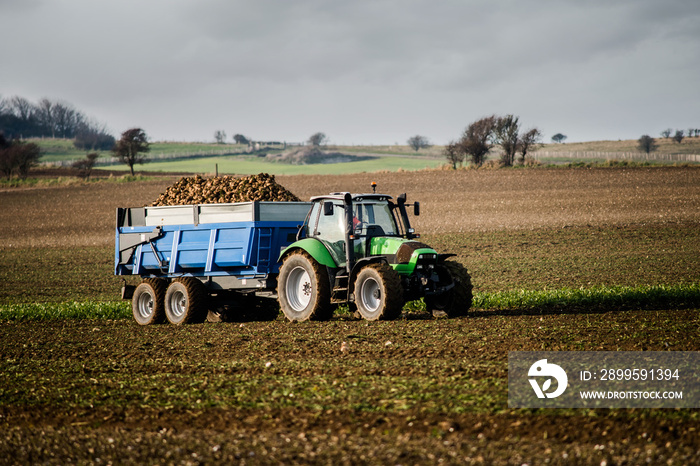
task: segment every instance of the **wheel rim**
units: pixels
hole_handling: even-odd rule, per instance
[[[310,302],[313,289],[309,273],[302,267],[297,267],[291,271],[287,279],[286,288],[286,297],[289,304],[293,311],[300,312],[304,310]]]
[[[137,305],[137,310],[141,318],[146,319],[150,317],[153,314],[154,300],[153,296],[149,293],[144,293],[138,298]]]
[[[187,299],[185,293],[176,289],[171,295],[169,300],[171,313],[176,317],[181,317],[184,315],[187,308]]]
[[[372,312],[376,311],[381,305],[381,289],[379,283],[375,280],[369,277],[362,285],[360,294],[362,301],[363,307],[369,311]]]

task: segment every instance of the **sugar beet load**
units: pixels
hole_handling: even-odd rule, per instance
[[[471,305],[472,291],[470,276],[461,264],[447,259],[453,254],[441,254],[419,241],[410,225],[405,194],[393,201],[391,195],[334,193],[312,198],[310,202],[249,202],[171,206],[154,206],[118,209],[116,234],[115,271],[116,275],[140,275],[143,280],[137,287],[125,285],[122,296],[131,299],[135,320],[144,325],[167,321],[178,324],[204,321],[208,317],[226,320],[244,314],[253,319],[272,319],[279,313],[275,297],[288,320],[293,321],[330,319],[337,305],[347,304],[358,316],[368,320],[397,319],[405,302],[424,298],[428,309],[452,317],[465,314]],[[419,214],[419,204],[413,205],[414,216]]]

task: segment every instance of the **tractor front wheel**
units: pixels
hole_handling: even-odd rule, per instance
[[[358,312],[362,318],[372,321],[377,320],[393,320],[400,316],[404,304],[403,291],[399,274],[386,263],[373,263],[360,270],[355,281],[354,290],[355,302]]]
[[[331,318],[333,309],[330,302],[330,282],[326,268],[317,262],[303,250],[291,254],[285,259],[280,269],[278,280],[278,298],[281,309],[288,320],[293,321],[318,320],[327,320]]]
[[[443,311],[449,317],[456,317],[466,315],[472,303],[472,289],[471,278],[466,268],[458,262],[450,261],[446,261],[437,267],[436,272],[440,280],[437,286],[447,286],[454,283],[454,287],[440,295],[425,297],[427,311],[436,314]]]

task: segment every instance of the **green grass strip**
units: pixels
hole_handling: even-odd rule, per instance
[[[131,303],[127,301],[121,302],[77,302],[4,305],[0,306],[0,321],[8,321],[31,320],[35,321],[48,320],[87,319],[123,319],[131,317]]]
[[[612,286],[572,289],[568,288],[538,291],[520,290],[489,293],[476,293],[473,302],[473,308],[492,310],[531,310],[540,309],[545,311],[587,309],[592,310],[647,309],[683,309],[700,307],[700,284],[695,284],[625,286]]]
[[[475,293],[471,309],[492,310],[556,312],[561,311],[602,311],[625,310],[666,309],[685,309],[700,308],[700,283],[692,284],[641,286],[632,287],[618,286],[534,291],[526,290],[505,291],[490,293]],[[127,301],[120,302],[78,302],[0,305],[0,321],[87,319],[131,319],[131,304]],[[425,311],[423,302],[413,302],[406,307],[410,311]]]

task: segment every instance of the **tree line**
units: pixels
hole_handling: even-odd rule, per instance
[[[502,151],[499,162],[503,166],[513,166],[516,162],[524,164],[529,151],[533,150],[541,144],[542,132],[537,128],[523,129],[518,116],[509,114],[504,116],[491,115],[480,119],[468,125],[458,140],[453,140],[446,145],[443,152],[448,161],[454,169],[468,159],[472,165],[479,167],[483,165],[494,146],[499,145]]]
[[[14,96],[6,98],[0,98],[0,131],[4,136],[6,140],[19,140],[34,137],[44,137],[74,139],[75,147],[82,150],[111,150],[115,143],[115,138],[107,131],[106,127],[79,111],[72,105],[64,101],[42,98],[35,104],[22,96]]]
[[[688,128],[686,132],[686,130],[674,130],[670,128],[661,131],[661,136],[666,139],[671,139],[675,142],[680,144],[685,137],[700,137],[700,129],[692,128]]]

